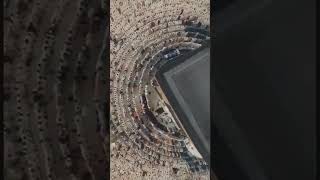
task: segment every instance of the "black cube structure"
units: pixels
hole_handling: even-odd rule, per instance
[[[194,51],[193,51],[165,64],[164,66],[160,68],[156,76],[165,97],[169,106],[173,111],[181,126],[186,132],[199,152],[207,163],[210,164],[210,49],[207,47],[203,47]]]

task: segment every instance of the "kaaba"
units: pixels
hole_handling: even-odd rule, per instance
[[[188,135],[199,152],[207,163],[210,164],[210,47],[203,47],[201,48],[190,52],[179,57],[173,61],[168,62],[164,66],[160,68],[156,76],[161,88],[182,125]]]

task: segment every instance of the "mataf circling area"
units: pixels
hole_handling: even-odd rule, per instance
[[[179,61],[178,57],[195,50],[207,44],[210,40],[209,32],[210,2],[206,0],[152,0],[120,1],[111,1],[110,34],[110,101],[111,155],[111,179],[210,179],[208,165],[201,156],[177,119],[175,114],[165,100],[161,91],[155,75],[162,66],[171,61]]]

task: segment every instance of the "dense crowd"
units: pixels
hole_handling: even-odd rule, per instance
[[[194,1],[190,0],[184,1],[158,0],[122,1],[111,1],[111,35],[110,86],[112,90],[110,95],[111,105],[110,109],[112,137],[115,148],[111,148],[111,179],[195,179],[200,178],[209,179],[207,164],[201,159],[197,158],[190,153],[186,147],[186,135],[179,136],[175,135],[185,133],[180,131],[176,134],[167,131],[158,123],[152,113],[152,109],[149,104],[160,99],[150,98],[148,94],[153,87],[151,83],[157,70],[167,62],[162,55],[165,50],[179,49],[183,52],[191,51],[200,47],[209,40],[209,1],[202,0]],[[129,164],[139,165],[143,161],[145,165],[137,170],[124,169],[122,164],[129,163],[126,167],[132,167]],[[180,176],[175,175],[179,171]]]
[[[100,132],[96,130],[95,115],[102,122],[106,122],[106,109],[104,105],[106,101],[106,75],[105,70],[106,66],[105,49],[106,39],[101,39],[106,33],[106,14],[102,1],[73,0],[50,1],[46,0],[42,1],[11,0],[6,2],[4,12],[5,19],[4,34],[4,53],[7,60],[4,64],[4,80],[6,87],[5,91],[7,97],[4,106],[5,140],[4,179],[33,179],[38,180],[75,179],[107,179],[107,154],[104,149],[104,144],[107,137],[105,124],[100,124]]]

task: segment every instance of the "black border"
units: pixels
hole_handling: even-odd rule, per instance
[[[315,0],[315,6],[314,6],[316,13],[315,12],[316,16],[315,18],[316,22],[316,42],[315,46],[316,50],[316,54],[315,56],[317,60],[316,61],[315,72],[316,70],[316,79],[315,77],[316,83],[316,106],[315,104],[316,110],[316,122],[315,126],[316,132],[316,155],[315,170],[316,168],[316,179],[320,179],[318,163],[320,160],[319,151],[320,153],[319,146],[319,141],[318,137],[320,136],[319,129],[320,125],[319,121],[320,117],[319,108],[319,98],[318,94],[319,90],[318,84],[319,78],[319,73],[318,68],[320,63],[319,60],[319,48],[318,44],[319,42],[319,38],[318,34],[319,30],[318,24],[319,20],[318,18],[320,15],[318,9],[320,8],[319,1]]]
[[[1,148],[1,152],[3,160],[2,159],[1,164],[2,173],[4,176],[4,156],[4,134],[3,129],[4,131],[3,120],[4,122],[3,115],[3,94],[4,96],[3,87],[3,79],[4,75],[3,72],[4,68],[4,64],[3,60],[2,60],[4,56],[4,42],[3,44],[4,38],[4,22],[3,24],[4,18],[4,14],[2,11],[1,16],[1,27],[2,25],[1,34],[1,46],[3,49],[1,52],[2,58],[0,61],[1,61],[1,92],[0,97],[2,102],[1,105],[1,131],[0,129],[1,134],[1,138],[0,142]],[[4,9],[3,2],[1,2],[1,10],[3,11]]]
[[[236,14],[236,12],[240,12],[240,10],[244,13],[248,13],[248,12],[243,5],[249,1],[247,0],[243,1],[245,2],[240,2],[240,0],[235,0],[233,4],[240,4],[243,8],[239,10],[240,9],[234,9],[226,7],[223,11],[215,11],[221,7],[212,7],[212,3],[211,6],[211,10],[215,10],[213,11],[218,13],[213,16],[212,14],[211,17],[214,17],[216,21],[211,21],[211,25],[214,25],[214,37],[210,38],[213,40],[212,43],[212,51],[211,51],[213,55],[211,55],[212,59],[212,67],[214,66],[215,60],[216,45],[215,43],[216,37],[215,39],[216,35],[218,39],[224,38],[225,34],[224,32],[227,30],[230,32],[233,32],[232,27],[233,25],[241,23],[242,19],[238,19],[232,22],[227,20],[233,20],[229,18],[224,14],[224,11],[229,9],[229,12],[231,12],[231,14]],[[234,171],[240,171],[238,172],[243,173],[243,170],[241,170],[242,166],[238,165],[237,165],[233,168],[231,164],[233,160],[230,156],[228,157],[232,159],[228,159],[229,163],[230,164],[226,163],[225,167],[229,166],[229,169],[227,171],[226,169],[222,170],[221,167],[222,167],[221,163],[225,163],[222,161],[227,159],[221,159],[221,157],[217,155],[217,153],[216,149],[223,146],[224,145],[216,141],[215,141],[213,142],[212,142],[214,147],[212,148],[213,152],[212,157],[211,155],[212,161],[212,166],[214,170],[214,172],[218,174],[218,179],[221,180],[221,179],[225,180],[225,178],[223,178],[219,179],[219,174],[234,173],[238,173]],[[216,84],[216,78],[215,73],[214,71],[211,75],[213,83],[210,84]],[[319,123],[316,119],[316,131],[317,137],[316,135],[317,142],[319,142],[317,138],[319,134],[318,129]],[[317,103],[315,107],[316,107],[316,115],[317,119],[319,119],[318,102],[319,101],[316,101]],[[213,93],[214,95],[210,97],[212,98],[211,99],[214,104],[216,102],[212,100],[217,96],[218,96],[214,89],[213,88]],[[212,136],[214,137],[213,139],[219,140],[218,135],[220,134],[215,134],[215,131],[212,131]],[[244,173],[241,177],[237,178],[238,179],[248,179],[245,175]],[[320,150],[316,151],[316,159],[319,160],[318,151]],[[320,178],[319,175],[318,171],[316,171],[316,177]],[[287,14],[286,9],[283,9],[283,14]],[[290,1],[288,1],[286,6],[290,6]],[[316,93],[316,99],[318,100],[318,95],[317,90]],[[227,35],[231,36],[234,34],[230,33]],[[316,58],[318,54],[318,51],[316,51]],[[318,149],[318,145],[316,143],[316,149]],[[217,0],[215,4],[219,5]],[[314,2],[318,3],[319,2],[314,0],[313,2]],[[318,78],[318,71],[316,71],[317,76]],[[274,12],[269,12],[267,13],[271,14]],[[319,88],[316,85],[316,90]],[[224,24],[226,23],[233,23],[231,24]],[[214,127],[210,129],[217,129]],[[254,0],[251,2],[255,3],[255,1]],[[287,162],[290,163],[296,163],[294,162]],[[303,4],[302,0],[300,3]],[[318,64],[320,62],[317,62],[317,66]],[[316,13],[318,14],[318,10]],[[259,12],[259,8],[258,11],[256,12]],[[213,30],[213,28],[210,29]],[[303,36],[303,34],[300,35]],[[241,59],[241,57],[238,58]],[[213,111],[215,110],[214,108]]]

